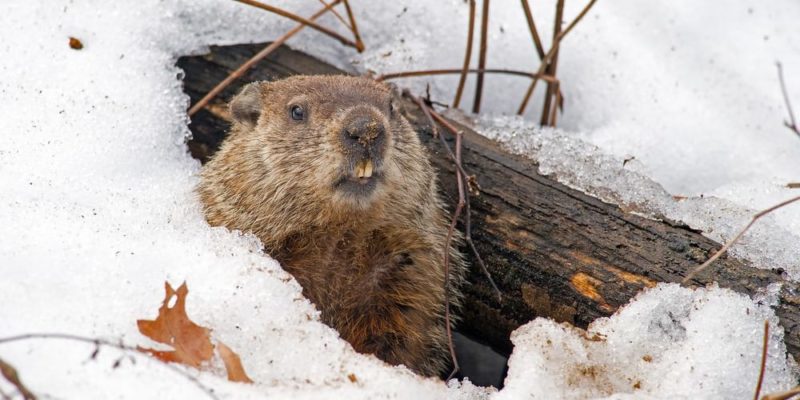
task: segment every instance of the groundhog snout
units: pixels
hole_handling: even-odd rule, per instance
[[[343,122],[343,128],[341,134],[341,139],[343,143],[351,152],[360,153],[368,153],[363,156],[379,156],[386,136],[386,127],[379,114],[368,108],[358,107],[350,111]]]

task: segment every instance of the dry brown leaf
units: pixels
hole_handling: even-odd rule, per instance
[[[84,47],[83,46],[82,42],[78,39],[74,37],[69,37],[69,47],[75,50],[80,50]]]
[[[240,359],[239,355],[232,350],[226,345],[219,340],[217,346],[218,353],[224,363],[228,376],[228,380],[235,382],[253,383],[246,373]]]
[[[137,326],[142,334],[157,342],[171,346],[175,351],[159,351],[140,347],[141,351],[147,352],[164,361],[181,363],[198,368],[204,362],[210,360],[213,354],[213,346],[210,339],[209,329],[200,326],[191,321],[187,315],[185,308],[188,289],[185,282],[175,291],[168,282],[165,282],[166,295],[160,308],[158,317],[154,320],[137,320]],[[168,307],[173,296],[177,296],[173,307]]]
[[[0,359],[0,373],[7,381],[13,385],[24,400],[36,400],[37,398],[22,382],[16,369],[11,365]],[[10,398],[0,391],[0,395],[3,395],[3,398]]]

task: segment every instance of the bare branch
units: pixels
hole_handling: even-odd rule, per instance
[[[265,10],[295,21],[318,31],[339,41],[344,45],[356,48],[360,52],[364,50],[363,45],[360,46],[356,43],[334,31],[326,27],[320,25],[314,22],[313,19],[307,19],[277,7],[272,6],[255,0],[233,0],[235,1]]]
[[[465,203],[463,193],[464,193],[461,178],[461,172],[457,170],[459,200],[454,212],[448,231],[445,244],[444,265],[445,284],[444,288],[445,294],[445,324],[449,350],[452,361],[454,365],[453,369],[447,380],[449,380],[461,369],[455,353],[454,344],[452,336],[452,326],[450,312],[450,250],[456,223]],[[423,101],[406,90],[404,94],[416,102],[430,122],[433,135],[443,141],[442,137],[438,132],[436,125],[433,121],[429,108]],[[458,159],[454,157],[454,162],[460,166]]]
[[[488,29],[489,7],[489,0],[483,0],[481,31],[478,66],[479,71],[485,69],[488,40]],[[476,83],[476,88],[472,112],[477,114],[480,110],[480,106],[482,94],[484,77],[482,72],[478,72]]]
[[[459,106],[471,60],[472,46],[473,42],[476,6],[475,0],[469,0],[469,4],[470,8],[469,13],[469,22],[467,40],[465,54],[459,82],[453,104],[454,109],[459,107]]]
[[[789,117],[789,121],[784,122],[785,126],[786,126],[800,136],[800,128],[797,124],[795,119],[793,110],[788,93],[786,87],[784,79],[782,65],[780,62],[776,62],[776,66],[777,66],[780,84],[785,103],[788,111]]]
[[[530,7],[527,0],[521,0],[522,5],[526,18],[533,41],[537,51],[540,62],[545,56],[544,48],[542,42],[537,30]]]
[[[793,198],[789,199],[755,214],[752,219],[733,239],[728,242],[710,258],[701,265],[690,272],[682,281],[683,284],[687,284],[695,275],[701,272],[728,250],[731,246],[737,242],[742,236],[757,220],[773,211],[797,201],[800,200],[800,196],[798,196]]]
[[[764,326],[764,333],[763,338],[762,353],[759,376],[758,379],[754,397],[754,400],[758,400],[760,394],[764,376],[766,367],[766,362],[768,353],[769,333],[769,321],[765,319]]]
[[[496,293],[499,302],[502,302],[502,293],[494,281],[487,267],[474,244],[472,239],[471,220],[470,198],[469,189],[464,192],[466,208],[465,221],[465,240],[470,247],[484,274]],[[457,152],[455,158],[447,144],[440,134],[440,141],[450,157],[453,159],[461,175],[466,183],[469,176],[464,170],[460,159],[461,141],[462,131],[458,129],[436,112],[431,110],[430,114],[441,124],[456,137],[456,148]]]
[[[778,393],[768,394],[761,398],[761,400],[788,400],[796,395],[800,394],[800,385],[788,391]]]
[[[305,27],[305,23],[301,23],[294,28],[290,30],[270,44],[239,67],[218,84],[188,111],[190,117],[204,107],[225,88],[242,75],[254,65],[266,57],[282,45],[286,41]],[[342,0],[335,0],[308,18],[313,21],[328,11]]]
[[[92,344],[96,346],[103,345],[132,353],[146,356],[146,353],[141,352],[138,348],[102,339],[85,337],[77,335],[57,333],[31,333],[1,338],[0,339],[0,344],[37,339],[55,339],[68,340]],[[166,362],[154,358],[152,359],[158,360],[161,364],[182,376],[191,382],[205,393],[210,399],[219,400],[213,390],[203,384],[196,378],[184,370]]]
[[[351,8],[348,0],[343,0],[343,2],[347,12],[348,18],[350,22],[351,31],[355,37],[356,48],[359,52],[364,51],[365,47],[363,43],[357,26],[356,19],[355,19]]]
[[[540,125],[544,126],[551,125],[551,117],[550,112],[555,94],[555,85],[551,83],[548,83],[540,120]],[[553,34],[553,43],[555,44],[558,39],[561,29],[565,0],[558,0],[557,5],[554,23]],[[558,50],[559,45],[554,45],[555,51],[548,64],[546,67],[545,72],[549,75],[555,76],[557,69],[559,51]]]
[[[439,138],[442,145],[449,157],[454,163],[457,170],[465,182],[470,175],[464,170],[459,157],[456,156],[439,133],[434,120],[446,128],[456,139],[457,149],[457,153],[460,152],[460,142],[458,138],[463,132],[457,128],[435,111],[423,103],[421,108],[428,119],[433,131],[433,134]],[[502,293],[494,281],[483,260],[475,246],[471,236],[471,227],[469,195],[469,190],[463,192],[465,199],[465,205],[467,213],[465,216],[465,240],[469,245],[479,265],[498,297],[498,301],[502,301]],[[403,94],[413,100],[419,105],[421,100],[406,91]]]
[[[596,0],[591,0],[568,26],[565,30],[562,31],[555,39],[550,49],[541,63],[539,69],[536,74],[538,76],[544,75],[545,69],[559,47],[562,40],[582,19],[596,2]],[[531,83],[518,110],[518,114],[520,115],[524,114],[526,107],[538,81],[538,79],[534,79]]]
[[[350,25],[339,12],[337,12],[335,8],[331,8],[330,11],[348,30],[352,32],[352,28]],[[326,0],[318,0],[322,5],[327,6],[328,4]]]
[[[401,78],[427,76],[464,73],[464,70],[456,69],[433,69],[431,70],[424,70],[400,72],[385,74],[375,77],[376,80],[381,81],[392,79]],[[488,73],[505,74],[526,77],[533,79],[540,79],[549,82],[556,82],[556,79],[547,75],[539,75],[532,73],[518,70],[500,69],[468,69],[466,73]]]
[[[551,107],[550,114],[548,121],[548,125],[555,127],[557,122],[557,116],[559,107],[558,106],[561,101],[561,96],[560,85],[559,81],[553,82],[553,91],[552,89],[553,94],[554,102]]]

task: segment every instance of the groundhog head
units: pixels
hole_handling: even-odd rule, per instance
[[[260,145],[257,159],[263,162],[264,175],[274,185],[284,185],[273,189],[297,194],[304,194],[351,209],[362,209],[372,206],[386,195],[386,189],[403,176],[393,156],[395,140],[408,127],[408,123],[394,109],[390,87],[365,78],[338,76],[298,76],[274,82],[257,82],[247,85],[231,102],[230,109],[234,124],[233,135],[251,135]]]

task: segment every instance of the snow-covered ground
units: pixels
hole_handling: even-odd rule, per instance
[[[240,354],[254,385],[231,384],[215,373],[188,371],[223,398],[607,398],[739,398],[752,395],[758,371],[763,320],[778,324],[770,307],[718,288],[691,290],[665,284],[642,295],[614,316],[597,322],[588,330],[606,339],[592,342],[569,328],[539,319],[516,331],[507,387],[500,392],[417,377],[401,367],[388,367],[373,357],[357,354],[319,319],[297,284],[260,250],[255,239],[206,226],[193,191],[200,165],[186,153],[186,100],[174,61],[181,55],[201,52],[207,45],[271,40],[295,24],[225,0],[149,0],[121,2],[5,0],[0,12],[0,337],[32,332],[60,332],[153,346],[136,331],[136,319],[153,318],[163,296],[163,282],[189,282],[188,314]],[[800,179],[800,140],[781,125],[785,117],[773,61],[784,62],[790,95],[800,104],[800,36],[795,34],[800,4],[792,0],[644,3],[637,0],[600,1],[563,45],[559,68],[567,98],[562,131],[532,129],[513,118],[496,116],[515,109],[524,85],[516,78],[488,77],[483,109],[496,115],[481,117],[485,133],[538,160],[543,171],[604,198],[623,202],[644,213],[685,220],[721,241],[745,223],[752,211],[798,193],[782,186]],[[355,72],[371,69],[380,72],[461,65],[467,9],[462,0],[372,2],[352,0],[368,51],[360,55],[310,30],[288,43]],[[0,358],[14,365],[35,392],[59,398],[199,398],[202,394],[192,382],[142,355],[112,368],[120,353],[105,348],[91,361],[93,346],[56,339],[0,344]],[[800,206],[762,222],[756,235],[747,236],[738,253],[764,267],[782,267],[799,278]],[[518,2],[492,2],[490,66],[531,69],[537,65]],[[786,389],[798,379],[786,358],[781,329],[772,329],[765,391]],[[449,102],[456,77],[433,79],[433,96]],[[533,3],[541,32],[551,31],[552,3]],[[320,2],[271,1],[308,16]],[[80,52],[66,46],[71,35],[86,45]],[[567,4],[568,20],[583,4],[572,1]],[[671,202],[672,195],[695,196],[681,203]],[[422,80],[400,82],[420,89]],[[623,169],[622,158],[637,157]],[[1,391],[11,393],[10,385],[0,382]],[[331,16],[320,21],[335,26]]]

